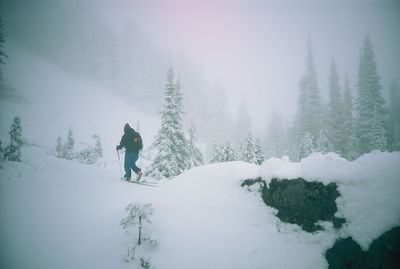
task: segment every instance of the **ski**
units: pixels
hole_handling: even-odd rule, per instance
[[[153,187],[157,186],[157,184],[155,183],[151,183],[143,181],[130,181],[122,180],[122,181],[130,183],[133,183],[141,185]]]

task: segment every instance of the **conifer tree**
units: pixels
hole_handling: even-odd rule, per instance
[[[65,158],[64,154],[62,141],[60,135],[57,139],[57,143],[56,148],[57,157],[61,158]]]
[[[210,158],[210,163],[217,163],[221,161],[222,157],[222,151],[223,146],[220,146],[214,143],[213,146],[213,150],[211,160]]]
[[[0,18],[0,81],[5,79],[4,78],[4,77],[1,65],[4,65],[5,63],[5,59],[8,58],[4,51],[4,47],[5,40],[3,28],[3,22],[1,16]]]
[[[299,158],[301,159],[305,158],[311,154],[311,153],[316,152],[315,144],[314,144],[312,135],[311,135],[308,133],[306,133],[303,137],[300,143],[300,147]]]
[[[265,155],[262,149],[262,147],[259,139],[257,138],[255,142],[255,154],[256,162],[259,166],[260,165],[265,161]]]
[[[353,103],[351,89],[349,85],[349,81],[347,75],[345,77],[342,110],[342,138],[341,142],[342,146],[342,156],[347,159],[352,160],[359,156],[359,144],[355,134],[355,128],[353,110]]]
[[[188,166],[188,142],[184,135],[182,128],[182,123],[183,109],[181,88],[179,82],[175,84],[174,77],[174,73],[172,67],[169,67],[167,74],[167,80],[164,91],[164,105],[161,114],[161,127],[156,135],[155,140],[150,149],[155,149],[157,153],[149,169],[145,174],[158,178],[172,178],[182,173]]]
[[[358,96],[356,110],[357,108],[357,119],[356,134],[360,142],[360,149],[361,153],[367,153],[373,150],[386,150],[387,144],[387,140],[385,135],[384,124],[385,119],[384,100],[381,95],[381,87],[377,70],[377,64],[375,60],[375,53],[368,34],[364,40],[360,55],[360,58],[358,74]]]
[[[334,60],[332,60],[330,73],[329,80],[329,98],[327,118],[327,131],[326,136],[332,145],[333,151],[341,154],[343,151],[342,145],[343,137],[342,139],[343,125],[343,118],[342,116],[343,112],[342,105],[341,90],[339,84],[339,78]]]
[[[240,150],[241,160],[247,162],[255,164],[259,163],[258,162],[256,155],[256,148],[251,133],[248,133],[246,137],[244,142],[242,144]]]
[[[94,152],[97,158],[102,158],[103,156],[103,151],[101,143],[100,138],[98,135],[93,135],[93,137],[95,140]]]
[[[300,90],[298,109],[296,117],[295,130],[296,133],[295,138],[295,145],[301,146],[298,151],[300,154],[299,158],[306,157],[305,153],[309,151],[304,148],[306,144],[309,150],[317,150],[317,143],[319,139],[321,122],[321,100],[317,80],[317,73],[315,67],[311,42],[309,39],[308,44],[308,48],[306,66],[306,71],[299,84]]]
[[[5,159],[11,161],[15,161],[19,162],[21,161],[22,153],[23,140],[22,139],[22,131],[21,118],[17,116],[14,119],[9,131],[10,139],[10,145],[5,148],[4,152]]]
[[[233,147],[228,141],[223,147],[222,150],[222,159],[219,161],[224,162],[236,161],[238,160],[238,156],[237,153]]]
[[[236,152],[229,142],[225,143],[227,144],[221,146],[215,145],[214,146],[214,150],[213,155],[210,161],[210,163],[227,162],[239,160]]]
[[[64,146],[64,155],[66,159],[72,160],[74,157],[74,147],[75,141],[74,141],[72,128],[70,127],[68,131],[66,142],[66,143]]]
[[[400,90],[397,85],[398,84],[394,81],[393,80],[390,89],[390,103],[389,114],[390,116],[388,124],[388,141],[390,145],[390,149],[393,151],[400,151]]]
[[[0,161],[3,161],[4,159],[4,151],[2,145],[2,141],[0,141]]]
[[[189,159],[188,168],[196,167],[204,164],[203,154],[197,146],[197,133],[195,127],[192,122],[190,129],[189,130],[189,145],[188,143]]]

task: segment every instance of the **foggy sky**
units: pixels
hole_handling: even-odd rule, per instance
[[[312,40],[320,90],[323,96],[327,97],[327,85],[330,62],[334,57],[343,84],[343,75],[347,71],[354,94],[356,89],[359,54],[364,36],[369,33],[374,46],[383,88],[386,96],[392,78],[400,82],[400,1],[392,0],[349,0],[273,1],[254,0],[233,1],[225,0],[217,1],[205,0],[201,1],[181,0],[136,1],[132,0],[102,1],[89,0],[83,1],[20,1],[2,0],[1,13],[7,24],[16,23],[13,14],[33,10],[39,13],[47,14],[52,13],[55,20],[61,17],[73,18],[75,13],[84,14],[88,20],[93,16],[99,17],[112,27],[118,28],[126,21],[133,21],[153,45],[168,55],[172,62],[178,58],[182,58],[196,66],[211,85],[217,81],[225,86],[232,114],[236,115],[241,99],[245,100],[252,117],[254,130],[263,131],[274,107],[288,120],[292,119],[297,107],[298,84],[305,69],[306,45],[308,36]]]

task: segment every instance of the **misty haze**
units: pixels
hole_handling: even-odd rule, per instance
[[[0,213],[0,268],[335,268],[398,268],[400,248],[400,2],[395,0],[202,0],[98,0],[0,0]]]

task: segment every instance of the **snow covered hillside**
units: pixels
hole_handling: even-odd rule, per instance
[[[135,129],[139,123],[142,135],[144,139],[145,147],[149,146],[158,126],[159,121],[156,117],[147,115],[138,111],[135,107],[106,89],[101,88],[90,81],[75,77],[53,65],[20,49],[9,41],[6,48],[9,59],[4,71],[7,79],[0,87],[0,139],[5,146],[8,142],[8,133],[10,124],[15,116],[20,116],[22,121],[23,135],[30,143],[39,145],[50,150],[56,148],[56,140],[58,136],[65,137],[70,126],[73,130],[77,149],[84,146],[79,143],[87,144],[92,142],[92,135],[97,134],[101,138],[106,159],[115,155],[115,147],[121,138],[124,124],[129,122]]]
[[[364,249],[382,233],[400,224],[399,172],[400,154],[372,153],[350,163],[334,155],[313,155],[299,163],[291,163],[281,159],[270,159],[260,167],[241,162],[215,164],[192,169],[170,181],[161,181],[154,187],[122,182],[118,179],[118,168],[116,164],[105,167],[92,166],[55,158],[39,147],[25,147],[23,163],[6,162],[0,170],[0,205],[2,214],[0,226],[0,254],[2,268],[139,268],[140,258],[151,258],[151,264],[158,268],[328,268],[324,255],[325,251],[333,245],[336,239],[351,235]],[[283,223],[275,216],[276,210],[265,205],[256,189],[239,186],[243,179],[261,176],[267,181],[275,176],[292,178],[302,176],[306,179],[337,183],[342,196],[337,199],[339,214],[349,221],[342,229],[336,230],[329,224],[324,224],[325,230],[309,234],[296,225]],[[124,263],[129,248],[137,242],[137,233],[134,228],[129,232],[124,231],[119,224],[121,219],[128,215],[124,208],[130,203],[151,203],[154,209],[150,225],[144,229],[144,234],[157,241],[155,245],[144,245],[136,249],[134,262]]]

